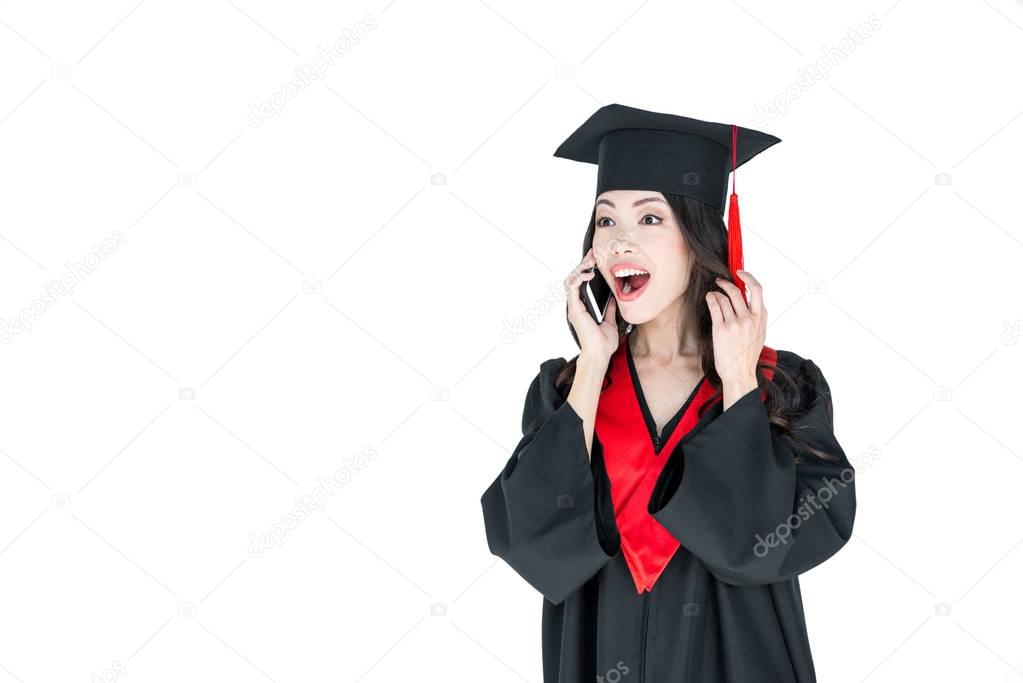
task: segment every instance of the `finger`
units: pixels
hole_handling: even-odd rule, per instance
[[[585,306],[579,295],[577,289],[566,288],[566,301],[568,317],[570,321],[578,319],[580,314],[585,312]]]
[[[732,282],[723,278],[717,278],[715,283],[723,290],[730,301],[733,308],[734,317],[741,318],[749,316],[749,310],[742,293],[736,285]]]
[[[564,281],[566,295],[570,295],[574,294],[577,299],[579,296],[579,291],[583,283],[595,277],[596,272],[578,271],[573,271]]]
[[[574,285],[577,289],[581,287],[583,283],[592,279],[597,275],[596,271],[583,270],[583,271],[575,273],[571,276]]]
[[[706,299],[712,321],[712,326],[720,326],[723,322],[723,317],[719,302],[714,292],[707,292]]]
[[[718,292],[712,292],[719,305],[723,322],[728,323],[734,321],[736,317],[731,300],[725,294]]]
[[[591,272],[581,265],[567,275],[563,282],[565,289],[567,295],[571,295],[575,291],[576,296],[578,296],[578,291],[582,284],[596,275],[596,271]]]
[[[591,255],[587,255],[580,262],[576,267],[573,272],[579,272],[590,268],[596,265],[595,258]]]
[[[750,296],[749,309],[753,315],[759,317],[763,315],[764,309],[762,287],[758,280],[750,273],[744,270],[740,270],[736,272],[746,284]]]

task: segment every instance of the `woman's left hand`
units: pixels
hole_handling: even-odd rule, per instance
[[[714,291],[707,293],[706,298],[712,320],[713,351],[715,368],[721,379],[726,408],[737,399],[757,387],[756,368],[765,342],[767,313],[763,303],[762,288],[758,280],[746,271],[740,270],[736,272],[746,285],[750,300],[748,306],[739,288],[730,281],[718,277],[716,283],[725,293]]]

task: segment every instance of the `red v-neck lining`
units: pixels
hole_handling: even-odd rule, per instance
[[[632,355],[628,335],[622,340],[626,347],[626,355],[630,377],[633,388],[633,393],[640,408],[655,454],[659,454],[665,444],[669,441],[707,378],[706,375],[702,376],[674,416],[663,427],[660,434],[657,433],[656,423],[650,411],[646,401]]]
[[[649,508],[657,483],[669,461],[667,457],[661,458],[655,449],[659,445],[661,452],[682,456],[680,446],[695,436],[723,411],[720,401],[708,405],[711,396],[718,392],[708,378],[702,378],[680,411],[681,417],[677,424],[665,424],[663,444],[657,444],[661,439],[650,426],[651,420],[631,357],[631,346],[624,349],[619,345],[609,365],[611,381],[601,390],[594,427],[594,439],[600,443],[615,519],[621,538],[621,552],[638,593],[651,590],[681,545],[679,540],[653,517]],[[764,346],[759,365],[764,365],[764,377],[770,382],[777,356],[776,351]],[[706,405],[707,410],[699,414]]]

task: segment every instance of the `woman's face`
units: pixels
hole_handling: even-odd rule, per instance
[[[634,326],[653,319],[671,306],[676,311],[688,280],[690,257],[682,232],[673,212],[659,191],[615,190],[601,193],[597,198],[593,247],[599,270],[611,285],[623,318]]]

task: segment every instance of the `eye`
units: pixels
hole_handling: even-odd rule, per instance
[[[645,214],[641,220],[641,223],[649,225],[656,224],[658,223],[650,223],[646,221],[647,218],[651,218],[655,219],[659,223],[663,222],[661,218],[654,214]]]
[[[595,225],[598,227],[607,227],[611,224],[603,221],[611,221],[610,217],[604,216],[605,217],[598,218]]]

